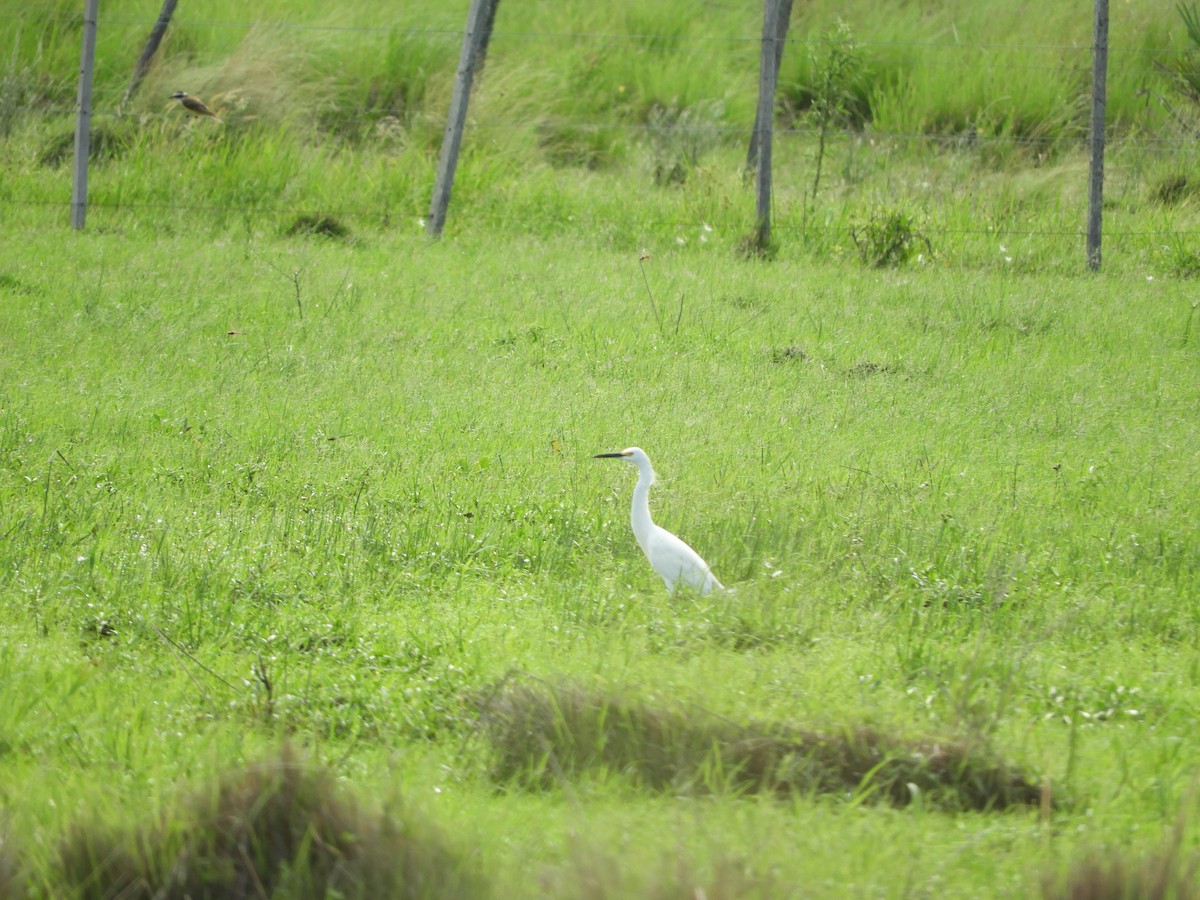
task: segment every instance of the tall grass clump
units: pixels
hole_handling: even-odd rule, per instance
[[[1161,47],[1157,52],[1156,66],[1166,79],[1165,89],[1156,95],[1157,103],[1167,112],[1175,129],[1187,139],[1194,140],[1200,133],[1200,10],[1195,3],[1178,3],[1175,7],[1186,38],[1186,46],[1179,51],[1164,53]]]
[[[66,0],[50,0],[6,13],[5,41],[3,45],[4,60],[0,64],[0,126],[4,127],[0,135],[6,134],[18,112],[68,111],[73,101],[76,88],[74,75],[78,70],[82,28],[81,7]]]
[[[195,897],[245,898],[275,896],[294,898],[355,897],[412,898],[486,896],[486,884],[468,861],[453,850],[433,826],[410,816],[398,822],[389,815],[370,815],[340,791],[331,774],[304,762],[287,747],[278,756],[225,775],[155,821],[131,830],[100,823],[76,824],[61,841],[57,867],[62,882],[49,886],[55,894],[65,888],[81,900],[120,898]]]
[[[627,776],[650,791],[693,791],[732,790],[745,793],[790,794],[835,794],[904,805],[918,799],[959,809],[989,809],[1038,802],[1042,794],[1037,785],[977,743],[934,740],[909,740],[866,725],[826,733],[778,723],[753,722],[742,726],[698,708],[661,708],[568,684],[502,684],[480,696],[480,721],[493,751],[492,778],[538,789],[557,787],[591,773]]]
[[[795,109],[806,109],[820,79],[821,35],[834,22],[843,20],[855,36],[870,76],[855,82],[851,110],[879,136],[895,136],[903,150],[919,152],[928,144],[949,140],[954,146],[984,148],[987,162],[1004,166],[1014,161],[1043,161],[1077,145],[1086,134],[1090,83],[1091,18],[1087,11],[1065,5],[1047,8],[1035,24],[1021,10],[990,10],[985,17],[977,9],[904,7],[890,11],[886,22],[864,4],[816,2],[799,8],[791,30],[792,42],[780,72],[780,92]],[[1147,85],[1159,82],[1150,45],[1161,47],[1176,41],[1142,37],[1155,29],[1155,15],[1143,21],[1144,10],[1123,9],[1115,13],[1111,40],[1117,65],[1110,65],[1109,126],[1116,134],[1153,126],[1163,118],[1143,100]]]
[[[372,139],[394,139],[398,131],[408,136],[422,124],[426,115],[439,117],[449,96],[448,89],[458,55],[458,43],[454,34],[430,34],[392,28],[383,40],[369,43],[370,52],[364,53],[362,47],[331,43],[319,51],[314,80],[329,86],[329,93],[321,101],[316,111],[316,123],[321,132],[352,143]],[[436,127],[422,137],[427,142],[441,132]]]
[[[219,58],[199,57],[176,50],[180,32],[172,31],[160,51],[160,60],[146,78],[134,109],[144,115],[164,115],[171,119],[187,121],[168,99],[174,90],[183,90],[201,97],[221,118],[225,126],[223,133],[251,127],[267,127],[311,132],[322,108],[337,101],[335,87],[321,66],[324,55],[314,43],[287,29],[265,23],[251,26],[225,56]],[[185,35],[187,26],[179,26]]]

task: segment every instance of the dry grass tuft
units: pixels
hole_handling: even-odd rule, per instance
[[[1187,816],[1181,815],[1162,849],[1142,859],[1132,859],[1128,853],[1112,852],[1094,853],[1071,867],[1064,877],[1049,873],[1043,880],[1043,896],[1049,900],[1165,900],[1200,900],[1200,852],[1192,845],[1185,846]]]
[[[425,822],[409,821],[399,824],[388,816],[370,816],[342,795],[330,774],[301,762],[286,746],[279,757],[232,773],[191,797],[176,814],[136,831],[119,831],[106,826],[75,826],[58,849],[60,872],[71,894],[85,900],[135,900],[139,898],[209,898],[437,897],[486,896],[482,883],[472,868],[447,847],[439,833]]]
[[[659,709],[579,687],[504,683],[479,701],[481,728],[492,745],[492,776],[531,789],[547,789],[590,772],[619,774],[648,789],[699,792],[733,790],[751,793],[800,794],[829,793],[905,806],[917,799],[953,809],[993,809],[1040,802],[1040,787],[977,742],[908,740],[865,725],[830,734],[774,723],[736,724],[701,709]]]
[[[803,893],[794,888],[782,885],[772,873],[753,871],[754,867],[744,860],[723,856],[699,866],[684,854],[669,854],[645,873],[635,873],[619,858],[576,840],[572,845],[569,860],[560,867],[550,868],[541,873],[541,895],[559,900],[607,900],[611,898],[639,897],[645,900],[740,900],[751,897],[797,896]]]
[[[5,828],[0,833],[0,900],[5,900],[27,896],[24,886],[24,882],[18,862],[18,855]]]
[[[251,28],[233,52],[220,65],[200,66],[190,65],[190,56],[176,51],[164,57],[163,63],[152,70],[140,94],[147,110],[173,116],[182,125],[188,118],[173,109],[168,98],[173,91],[182,90],[199,97],[220,117],[226,128],[236,130],[254,123],[276,126],[287,124],[311,125],[315,111],[330,100],[328,87],[315,83],[309,75],[315,66],[313,51],[277,27],[258,25]]]

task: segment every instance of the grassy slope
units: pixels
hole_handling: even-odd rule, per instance
[[[1194,343],[1183,339],[1190,304],[1181,284],[990,275],[904,274],[730,262],[725,254],[689,250],[654,259],[647,274],[663,308],[686,297],[680,327],[657,333],[633,258],[564,243],[381,239],[353,247],[277,240],[200,244],[186,237],[132,245],[122,236],[73,236],[70,264],[47,268],[59,237],[30,238],[7,270],[24,288],[5,313],[5,680],[29,701],[5,709],[10,773],[40,773],[40,787],[6,797],[18,834],[56,827],[84,799],[118,805],[257,748],[282,726],[342,757],[356,780],[376,784],[390,756],[431,760],[404,789],[425,795],[430,766],[445,758],[468,779],[432,805],[453,824],[467,817],[501,870],[538,849],[517,840],[524,815],[577,823],[582,810],[543,799],[489,801],[458,751],[462,694],[512,668],[624,686],[652,699],[682,698],[732,717],[763,716],[826,725],[873,720],[908,733],[986,733],[1080,800],[1064,816],[1066,839],[1120,840],[1172,813],[1191,776],[1181,742],[1194,726],[1197,569],[1189,487],[1196,480]],[[870,830],[884,843],[920,829],[928,858],[907,876],[974,885],[985,857],[1015,884],[1056,844],[1020,816],[978,820],[880,813],[869,826],[836,807],[761,808],[727,800],[648,854],[672,851],[677,840],[703,860],[714,834],[744,834],[731,855],[774,862],[779,817],[789,808],[798,834],[820,821],[846,847]],[[692,540],[739,593],[734,600],[667,601],[626,532],[625,511],[633,474],[587,457],[634,441],[651,447],[664,478],[654,500],[660,519]],[[906,857],[812,859],[777,860],[784,882],[841,884],[852,874],[879,890],[911,866]],[[669,802],[629,798],[630,810],[597,790],[598,844],[636,818],[678,820]],[[1017,840],[1004,860],[957,851],[962,830]],[[256,666],[271,679],[275,724],[262,725],[266,696]],[[275,269],[301,274],[302,321],[292,281]]]
[[[570,896],[619,857],[627,891],[690,878],[738,894],[802,887],[817,894],[1027,891],[1041,869],[1095,844],[1153,846],[1190,789],[1197,699],[1196,320],[1190,284],[1172,277],[1189,251],[1155,233],[1188,229],[1194,205],[1149,206],[1157,173],[1186,169],[1185,159],[1115,156],[1105,278],[1078,276],[1082,160],[1068,145],[1037,167],[1028,155],[835,147],[821,204],[803,212],[811,147],[802,136],[780,142],[779,259],[757,264],[733,256],[749,208],[734,145],[707,145],[685,188],[654,188],[653,167],[680,147],[624,130],[654,98],[693,104],[737,82],[738,56],[690,65],[699,19],[629,7],[589,23],[541,9],[542,30],[675,35],[667,45],[601,55],[563,48],[569,103],[498,36],[456,193],[451,240],[431,246],[419,235],[437,130],[422,110],[442,108],[453,35],[423,39],[424,56],[380,36],[183,26],[139,103],[148,115],[180,80],[217,90],[255,84],[247,110],[300,96],[298,114],[206,131],[153,117],[140,123],[128,151],[94,170],[91,231],[66,237],[57,227],[64,171],[34,164],[54,121],[25,121],[4,147],[3,226],[14,240],[0,265],[0,564],[2,796],[11,835],[38,876],[49,878],[56,837],[82,814],[118,821],[172,806],[174,787],[258,754],[293,732],[363,793],[406,796],[479,853],[504,896],[527,892],[534,881]],[[619,689],[652,702],[688,702],[738,720],[759,716],[829,727],[866,720],[903,733],[983,736],[1051,783],[1066,803],[1050,827],[1023,813],[980,815],[862,807],[847,799],[648,798],[611,774],[549,795],[496,794],[483,775],[485,747],[467,739],[465,696],[513,668]],[[647,447],[660,469],[655,514],[694,543],[738,593],[730,599],[668,601],[629,536],[625,516],[633,472],[588,457],[632,442]],[[401,140],[323,141],[319,110],[362,107],[353,93],[380,71],[386,84],[426,85]],[[890,206],[914,211],[934,244],[934,263],[888,273],[859,269],[847,228]],[[608,168],[555,168],[534,132],[500,126],[547,110],[615,122]],[[334,210],[356,235],[349,244],[278,237],[298,210]],[[888,34],[944,37],[949,25],[899,9]],[[100,94],[115,103],[137,42],[106,59]],[[961,124],[950,102],[893,109],[899,121]],[[752,80],[724,96],[724,116],[741,122],[752,101]],[[1165,25],[1120,22],[1113,31],[1158,47]],[[965,44],[988,34],[969,12],[947,13]],[[42,52],[70,62],[78,37],[66,28]],[[853,5],[843,12],[864,40],[879,39]],[[395,74],[415,57],[441,75]],[[242,17],[213,8],[210,24]],[[370,22],[366,7],[338,24]],[[1065,15],[1060,31],[1087,42]]]

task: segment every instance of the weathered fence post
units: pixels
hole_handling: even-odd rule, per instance
[[[84,227],[87,208],[87,192],[88,162],[90,147],[91,103],[98,10],[98,0],[85,0],[77,117],[74,148],[75,160],[71,210],[71,226],[78,230]]]
[[[426,233],[432,237],[439,237],[443,231],[461,143],[473,78],[477,67],[485,56],[499,0],[472,0],[470,7],[435,179],[435,185],[429,214],[426,224]]]
[[[760,67],[759,99],[756,117],[755,137],[757,144],[756,175],[756,225],[753,242],[759,252],[766,251],[770,244],[771,184],[771,160],[775,94],[777,70],[776,58],[778,53],[777,24],[779,20],[779,7],[784,0],[765,0]]]
[[[778,82],[778,77],[790,22],[793,0],[782,0],[778,5],[774,27],[775,50],[774,59],[774,66],[776,85]],[[758,142],[761,110],[756,110],[756,119],[748,147],[746,162],[747,171],[754,171],[757,165],[758,153]]]
[[[1103,181],[1104,167],[1107,51],[1108,39],[1108,0],[1094,0],[1094,32],[1090,150],[1090,173],[1088,203],[1087,251],[1087,269],[1098,272],[1101,262]]]
[[[139,88],[150,67],[154,55],[168,27],[178,0],[164,0],[161,10],[141,55],[137,62],[130,82],[122,98],[118,112],[123,114],[125,107]]]

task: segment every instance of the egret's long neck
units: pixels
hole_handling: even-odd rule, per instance
[[[655,478],[652,468],[648,465],[638,465],[639,477],[633,495],[631,509],[631,525],[636,538],[644,550],[647,546],[649,538],[653,528],[649,507],[649,489]]]

